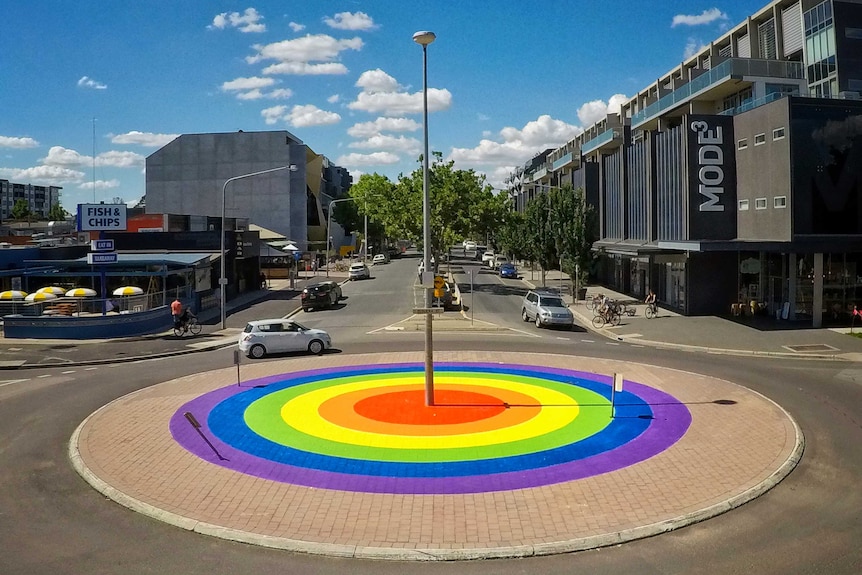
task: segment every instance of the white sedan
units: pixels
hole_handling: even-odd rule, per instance
[[[274,353],[294,351],[308,351],[319,356],[324,350],[332,348],[331,338],[328,333],[322,330],[308,328],[297,322],[285,319],[269,319],[249,322],[239,337],[239,348],[247,357],[259,359],[270,353]]]

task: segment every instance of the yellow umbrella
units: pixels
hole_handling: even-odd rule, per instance
[[[27,301],[33,302],[37,302],[54,299],[58,298],[55,294],[48,292],[37,291],[26,296],[25,299]]]
[[[96,296],[96,291],[89,288],[73,288],[75,289],[68,290],[65,294],[66,297],[74,297],[79,298],[88,297],[92,297]]]
[[[55,286],[48,286],[37,289],[37,293],[50,293],[57,296],[61,296],[65,294],[67,290],[63,288]]]
[[[114,296],[124,296],[141,295],[144,293],[142,288],[135,286],[125,286],[123,287],[117,288],[112,292]]]
[[[0,292],[0,300],[23,300],[27,295],[27,293],[19,290],[8,290]]]

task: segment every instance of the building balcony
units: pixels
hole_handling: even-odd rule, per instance
[[[567,153],[553,162],[551,167],[553,171],[557,171],[573,163],[574,160],[572,151]]]
[[[619,127],[606,130],[590,140],[581,144],[581,150],[582,154],[586,155],[603,147],[613,144],[614,145],[608,147],[615,148],[622,144],[623,130]]]
[[[638,127],[668,111],[683,105],[698,97],[702,97],[711,90],[730,80],[742,80],[752,78],[804,79],[804,65],[799,62],[742,58],[732,58],[726,60],[636,113],[631,118],[631,128]]]

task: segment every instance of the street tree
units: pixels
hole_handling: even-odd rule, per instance
[[[528,234],[526,242],[530,260],[540,264],[542,272],[542,285],[545,285],[547,270],[552,268],[558,259],[558,239],[559,229],[555,229],[555,225],[552,219],[552,210],[548,194],[542,193],[530,200],[525,207],[525,221]]]
[[[556,240],[557,259],[562,262],[563,271],[576,280],[579,286],[585,286],[594,261],[592,245],[598,238],[598,220],[595,207],[587,203],[583,188],[573,189],[571,185],[565,185],[560,188],[552,189],[549,193],[549,206],[552,230]]]
[[[12,219],[20,220],[25,219],[29,219],[31,212],[28,204],[26,200],[18,198],[15,203],[12,209],[10,214]]]
[[[52,221],[60,221],[65,220],[67,216],[67,212],[62,207],[59,203],[54,203],[50,208],[48,215],[48,219]]]

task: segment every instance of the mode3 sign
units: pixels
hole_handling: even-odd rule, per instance
[[[714,126],[711,130],[706,121],[695,121],[690,124],[690,129],[696,133],[697,151],[697,170],[698,190],[703,200],[699,207],[699,211],[724,211],[725,207],[721,201],[721,196],[724,192],[724,152],[723,148],[724,142],[722,126]]]
[[[106,230],[123,231],[127,229],[127,217],[125,204],[78,204],[77,224],[78,231],[101,231]]]

